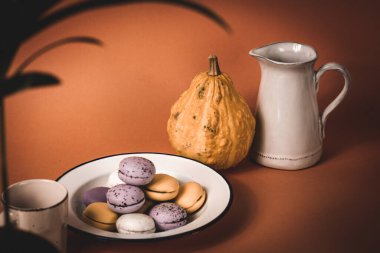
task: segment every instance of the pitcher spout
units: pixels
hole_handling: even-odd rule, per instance
[[[267,61],[275,64],[288,65],[296,65],[305,64],[313,62],[317,59],[317,54],[315,50],[311,47],[307,45],[302,44],[293,42],[278,42],[280,43],[275,43],[263,46],[249,51],[249,54],[259,60]]]

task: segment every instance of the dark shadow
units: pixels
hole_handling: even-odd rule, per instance
[[[249,187],[245,185],[240,181],[233,178],[228,178],[229,181],[233,189],[233,195],[234,197],[232,205],[229,211],[223,219],[208,229],[203,232],[181,239],[181,243],[188,251],[196,251],[202,249],[206,249],[223,242],[231,240],[245,230],[254,219],[256,215],[256,210],[257,210],[255,194],[251,191]]]
[[[352,81],[351,89],[343,102],[332,112],[327,121],[326,130],[326,137],[323,144],[324,151],[321,162],[343,155],[348,150],[360,145],[363,145],[380,140],[380,134],[379,130],[380,124],[380,117],[379,119],[380,107],[373,94],[380,94],[380,87],[373,84],[373,78],[371,74],[378,72],[375,66],[370,66],[363,63],[355,63],[347,63],[347,68],[351,71]],[[322,111],[335,97],[341,86],[341,80],[337,79],[332,83],[336,83],[337,89],[331,92],[325,92],[319,99]],[[369,84],[365,87],[360,84]]]

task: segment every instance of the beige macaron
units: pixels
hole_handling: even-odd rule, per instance
[[[87,206],[83,212],[83,216],[86,222],[91,225],[100,229],[110,231],[115,231],[116,227],[115,224],[119,216],[119,215],[111,210],[107,205],[107,203],[101,202],[94,202]]]
[[[179,189],[179,182],[173,177],[169,175],[165,174],[156,174],[153,179],[149,184],[145,186],[145,191],[146,197],[147,197],[152,200],[159,201],[167,201],[173,199],[177,196]]]
[[[186,210],[186,212],[190,214],[195,212],[201,208],[204,203],[206,199],[206,192],[200,184],[195,182],[187,182],[180,186],[179,192],[174,202]]]

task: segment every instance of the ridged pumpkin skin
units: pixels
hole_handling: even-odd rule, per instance
[[[237,92],[233,86],[233,82],[226,73],[216,72],[216,75],[210,75],[210,72],[203,72],[197,75],[192,81],[189,89],[185,91],[171,109],[171,114],[167,125],[167,129],[169,136],[169,141],[178,154],[187,157],[200,161],[216,169],[227,169],[236,165],[246,156],[253,141],[255,126],[255,120],[246,102]],[[212,65],[211,58],[216,56],[210,56],[210,65]],[[215,66],[210,66],[211,70]]]

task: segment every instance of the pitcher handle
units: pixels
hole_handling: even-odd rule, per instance
[[[351,77],[347,69],[343,66],[337,63],[335,63],[331,62],[324,65],[316,72],[315,81],[316,87],[315,85],[316,91],[317,93],[319,89],[319,81],[321,77],[326,71],[330,70],[334,70],[338,71],[343,75],[344,79],[344,86],[343,88],[336,98],[327,106],[323,112],[320,120],[320,124],[321,138],[324,139],[325,137],[325,129],[327,118],[332,111],[341,103],[345,96],[346,96],[351,84]]]

